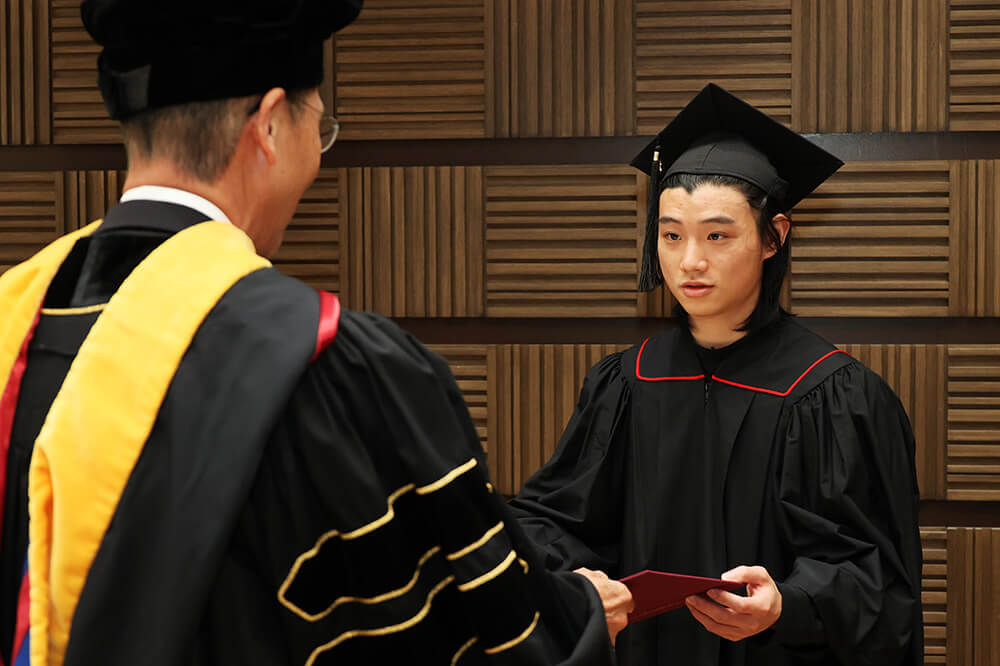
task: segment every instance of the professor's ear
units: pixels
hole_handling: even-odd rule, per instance
[[[274,164],[277,158],[276,151],[276,137],[280,127],[278,112],[278,107],[286,98],[286,92],[281,88],[272,88],[263,97],[258,105],[258,109],[251,117],[249,123],[252,136],[256,145],[263,153],[269,164]]]

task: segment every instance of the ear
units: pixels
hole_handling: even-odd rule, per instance
[[[774,256],[777,252],[785,243],[790,229],[791,223],[788,217],[784,214],[779,214],[772,218],[772,224],[777,231],[780,239],[780,243],[777,247],[773,246],[768,247],[765,252],[765,259]]]
[[[279,108],[286,97],[285,91],[280,88],[272,88],[263,97],[255,114],[251,117],[248,128],[255,146],[261,151],[271,166],[277,161],[277,144],[276,139],[278,132],[284,127],[279,112]]]

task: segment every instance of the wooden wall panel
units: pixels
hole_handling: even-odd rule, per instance
[[[57,172],[0,172],[0,274],[33,254],[67,230],[57,202],[57,185],[61,180],[62,174]]]
[[[355,168],[346,171],[347,186],[342,190],[346,203],[347,234],[341,290],[349,307],[376,311],[390,316],[441,317],[469,317],[483,315],[483,169],[478,167],[409,167],[405,168]]]
[[[487,135],[505,137],[629,135],[634,133],[632,90],[632,0],[486,0],[489,61],[487,112],[488,118]]]
[[[948,423],[947,446],[947,498],[951,500],[1000,500],[1000,345],[950,345],[948,351]]]
[[[610,353],[626,349],[628,345],[491,345],[488,351],[488,437],[490,444],[490,465],[498,490],[505,494],[516,494],[525,480],[550,458],[575,406],[584,377],[591,366]]]
[[[804,132],[928,131],[948,129],[947,100],[948,3],[935,0],[793,0],[794,48],[792,82],[792,128]]]
[[[949,666],[995,666],[1000,663],[1000,529],[982,528],[950,528],[948,532],[949,573],[947,586],[949,603],[947,641]]]
[[[954,315],[977,316],[1000,316],[1000,212],[1000,163],[996,160],[954,162],[951,169],[952,189],[951,240],[950,264],[958,269],[952,273],[952,288],[953,296],[950,312]]]
[[[922,595],[924,630],[924,648],[925,664],[947,664],[947,621],[948,599],[948,563],[947,532],[945,527],[922,527],[920,531],[923,550]]]
[[[125,178],[125,171],[66,171],[57,182],[57,215],[61,216],[60,224],[67,232],[80,228],[103,217],[106,211],[116,204],[120,198]]]
[[[792,71],[792,0],[685,0],[666,2],[659,0],[637,0],[635,37],[636,121],[639,134],[656,134],[708,81],[713,81],[785,123],[791,121]]]
[[[627,167],[603,166],[543,166],[539,167],[486,167],[486,255],[487,295],[486,312],[488,316],[628,316],[637,312],[636,280],[638,272],[637,230],[645,219],[639,172]]]
[[[335,36],[336,115],[341,120],[344,139],[356,139],[484,137],[486,121],[486,55],[483,0],[368,0],[358,21]]]
[[[488,433],[488,345],[431,345],[429,349],[439,354],[448,362],[459,388],[462,392],[478,436],[483,447],[489,452]]]
[[[62,172],[0,172],[0,274],[12,265],[24,260],[61,235],[79,228],[101,218],[107,209],[116,204],[120,196],[125,174],[120,171],[66,171]]]
[[[285,273],[302,280],[315,288],[335,292],[340,292],[341,216],[340,175],[344,170],[332,169],[321,169],[317,178],[300,201],[292,222],[284,235],[284,242],[273,263]]]
[[[34,0],[3,0],[0,4],[0,145],[49,143],[51,139],[49,50],[50,32],[48,3]]]
[[[100,48],[85,31],[80,15],[80,4],[78,0],[49,0],[51,4],[51,58],[52,80],[51,106],[52,114],[52,137],[54,143],[116,143],[122,140],[117,123],[111,120],[101,98],[97,83],[96,63]]]
[[[849,163],[794,210],[790,287],[792,311],[804,316],[944,316],[949,314],[950,277],[962,266],[949,265],[950,168],[948,162],[880,163]]]
[[[927,499],[944,499],[946,495],[945,474],[947,412],[946,407],[946,386],[948,367],[948,354],[945,345],[909,345],[905,344],[863,345],[840,345],[846,351],[882,377],[898,396],[909,417],[916,442],[916,457],[917,475],[921,498]]]
[[[984,2],[980,0],[949,0],[949,62],[950,66],[948,92],[949,112],[949,130],[996,130],[1000,125],[1000,6],[995,2]]]

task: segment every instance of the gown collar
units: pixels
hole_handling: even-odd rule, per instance
[[[836,354],[844,353],[800,325],[791,316],[782,316],[778,321],[749,335],[733,347],[708,379],[743,389],[783,397],[788,395],[805,377],[825,360]],[[694,381],[707,379],[698,359],[696,344],[686,328],[675,327],[643,342],[636,357],[635,375],[638,380],[646,382]]]

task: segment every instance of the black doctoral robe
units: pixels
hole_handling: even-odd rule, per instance
[[[487,480],[484,455],[460,393],[446,363],[381,316],[342,311],[334,340],[309,361],[317,336],[317,293],[269,267],[240,278],[206,317],[183,357],[87,575],[69,634],[65,664],[321,664],[325,663],[528,664],[610,664],[613,659],[600,600],[590,584],[575,574],[548,575]],[[78,242],[53,281],[28,351],[7,457],[0,567],[0,645],[5,663],[11,651],[27,537],[26,479],[33,445],[55,395],[99,314],[85,307],[108,301],[136,265],[174,234],[205,220],[200,213],[177,205],[134,200],[113,208],[96,234]]]
[[[617,638],[620,663],[636,665],[779,665],[908,666],[922,663],[921,564],[913,436],[898,398],[880,377],[788,317],[741,340],[706,378],[693,340],[687,329],[671,329],[629,350],[606,357],[588,372],[578,404],[554,455],[526,484],[511,504],[526,532],[544,551],[550,569],[599,568],[615,578],[646,569],[715,577],[738,565],[763,565],[776,581],[783,598],[783,613],[773,628],[736,644],[710,634],[684,608],[630,626]]]

